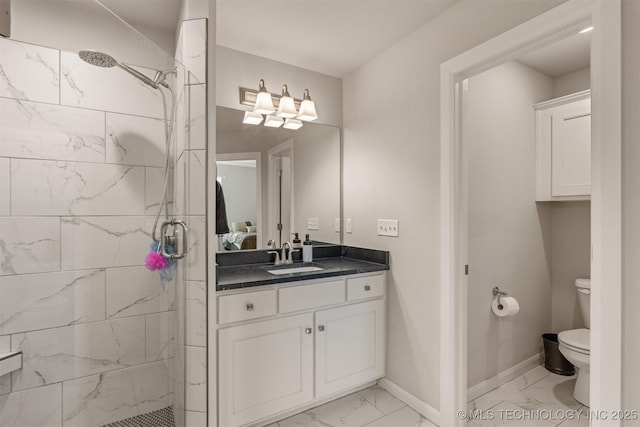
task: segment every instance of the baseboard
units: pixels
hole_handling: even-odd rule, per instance
[[[431,406],[385,377],[378,381],[378,385],[405,403],[430,421],[436,425],[439,425],[440,411]]]
[[[541,365],[544,358],[544,353],[542,352],[529,358],[506,370],[499,372],[497,375],[479,383],[467,389],[467,401],[471,401],[500,386],[523,374],[536,367]]]

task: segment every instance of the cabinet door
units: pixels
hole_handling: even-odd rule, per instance
[[[219,330],[219,379],[220,425],[227,427],[242,425],[313,400],[313,314],[307,313],[295,316],[265,321]]]
[[[591,123],[590,100],[584,100],[577,103],[573,103],[559,109],[553,113],[552,128],[552,196],[577,196],[590,195],[591,191]]]
[[[316,398],[353,387],[384,376],[385,357],[385,316],[384,303],[381,299],[369,302],[316,312]]]

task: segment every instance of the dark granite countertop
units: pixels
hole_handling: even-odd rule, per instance
[[[304,263],[299,260],[299,256],[294,256],[294,264],[275,266],[271,263],[240,263],[243,255],[245,261],[256,261],[267,256],[266,251],[252,251],[246,254],[219,254],[217,272],[217,291],[229,290],[273,284],[331,277],[389,270],[389,252],[334,245],[319,248],[314,247],[314,263]],[[267,270],[273,270],[299,267],[315,266],[323,269],[317,271],[290,273],[275,275]],[[240,255],[229,259],[229,255]]]

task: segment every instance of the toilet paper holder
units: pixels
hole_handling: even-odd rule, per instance
[[[503,291],[500,290],[497,286],[493,288],[492,293],[495,298],[497,296],[498,307],[501,311],[503,309],[503,305],[501,303],[500,298],[503,296],[507,296],[507,292]]]

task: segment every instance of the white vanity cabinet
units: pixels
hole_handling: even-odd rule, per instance
[[[536,201],[571,200],[589,200],[591,191],[591,109],[590,92],[589,90],[543,102],[535,105],[536,119],[536,145],[537,181]]]
[[[385,275],[378,273],[281,284],[228,292],[218,295],[218,320],[219,424],[228,427],[253,425],[279,415],[284,416],[304,410],[320,402],[356,389],[384,376],[385,358],[385,301],[384,297]],[[271,313],[274,298],[277,298],[277,312]],[[254,318],[250,313],[259,313]]]

